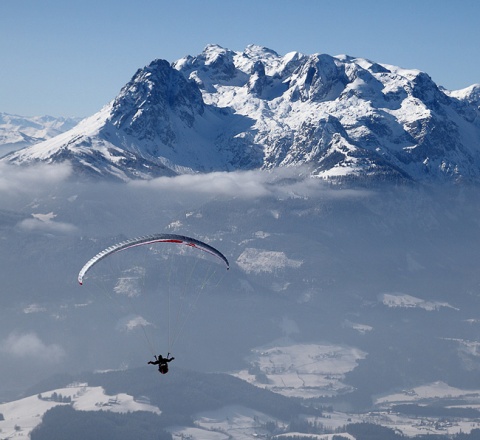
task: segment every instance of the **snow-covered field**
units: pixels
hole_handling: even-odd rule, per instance
[[[355,368],[358,360],[363,359],[367,354],[356,348],[327,344],[296,344],[290,341],[277,341],[270,346],[253,349],[250,359],[250,369],[237,372],[234,375],[254,385],[291,397],[298,397],[309,398],[331,396],[351,390],[349,386],[343,383],[344,375]]]
[[[275,423],[282,423],[258,411],[239,406],[229,406],[217,411],[211,411],[198,414],[195,420],[196,428],[177,428],[170,430],[174,439],[192,438],[190,439],[221,440],[233,439],[244,440],[259,437],[264,437],[267,433],[265,426],[268,422]]]
[[[474,390],[464,390],[450,386],[446,383],[437,381],[433,383],[412,388],[408,390],[404,390],[398,393],[392,394],[386,396],[378,397],[374,403],[378,406],[406,403],[414,403],[425,400],[432,399],[463,399],[480,404],[480,389]]]
[[[301,266],[303,262],[298,260],[289,259],[284,252],[262,250],[251,248],[246,248],[244,252],[238,257],[237,262],[238,266],[247,273],[270,273],[287,268],[297,268]]]

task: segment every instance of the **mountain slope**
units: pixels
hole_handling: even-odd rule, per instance
[[[137,72],[113,102],[72,130],[58,137],[7,156],[3,161],[17,164],[41,161],[54,162],[69,160],[78,172],[121,178],[144,178],[182,173],[308,165],[312,174],[324,178],[364,178],[399,181],[477,181],[480,176],[480,121],[478,113],[478,88],[473,85],[469,93],[447,92],[438,87],[426,73],[373,62],[360,58],[322,54],[306,55],[295,52],[282,56],[269,49],[251,45],[241,53],[210,44],[199,56],[188,56],[173,63],[157,60]]]

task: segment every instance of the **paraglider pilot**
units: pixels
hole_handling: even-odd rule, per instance
[[[158,370],[161,374],[165,374],[168,373],[168,363],[175,359],[174,357],[169,358],[167,357],[171,354],[169,353],[168,353],[166,358],[164,358],[161,354],[157,356],[155,356],[156,361],[149,361],[148,364],[154,365],[158,365]]]

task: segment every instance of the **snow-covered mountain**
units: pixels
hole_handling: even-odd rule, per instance
[[[73,128],[80,120],[80,118],[69,118],[46,116],[41,116],[27,117],[5,113],[0,113],[0,155],[4,155],[10,152],[47,140]]]
[[[282,167],[308,165],[312,174],[324,178],[371,178],[379,180],[436,181],[478,181],[480,177],[480,150],[479,85],[453,92],[438,87],[426,73],[348,56],[310,55],[293,52],[282,56],[267,48],[250,45],[242,53],[210,45],[198,56],[187,56],[171,64],[163,60],[156,60],[138,71],[112,102],[71,130],[52,139],[8,155],[3,161],[16,164],[69,161],[78,173],[113,177],[123,180],[184,173]]]

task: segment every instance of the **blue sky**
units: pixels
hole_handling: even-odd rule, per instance
[[[90,116],[117,95],[120,89],[133,75],[137,69],[158,58],[174,61],[186,55],[198,55],[207,44],[214,43],[233,50],[242,51],[249,44],[264,45],[282,55],[291,51],[299,51],[306,54],[325,53],[332,55],[346,54],[403,67],[420,69],[428,73],[436,83],[450,89],[459,89],[480,82],[480,2],[476,0],[169,0],[41,0],[0,0],[0,112],[23,115]]]

